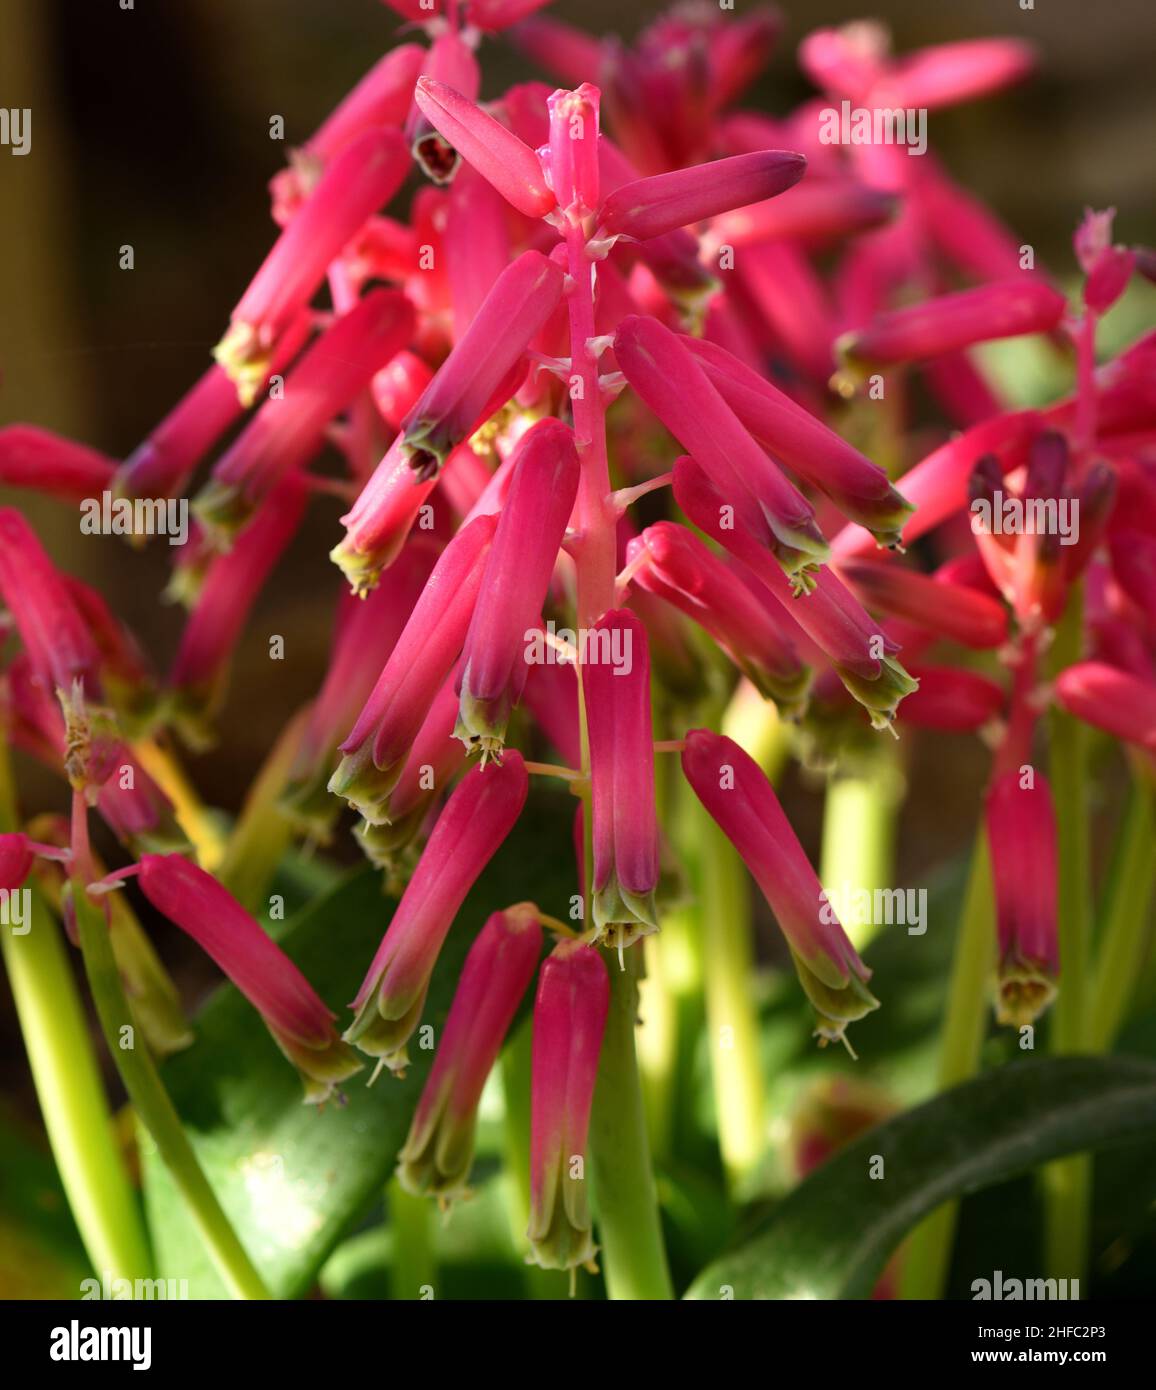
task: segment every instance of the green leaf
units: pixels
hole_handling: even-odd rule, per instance
[[[866,1298],[893,1250],[918,1221],[943,1202],[1009,1178],[1056,1157],[1156,1133],[1156,1065],[1131,1059],[1065,1058],[1012,1064],[957,1088],[868,1132],[839,1152],[787,1197],[750,1242],[712,1264],[696,1279],[687,1297],[716,1300],[725,1285],[740,1299]],[[884,1177],[871,1177],[872,1159],[882,1156]]]
[[[433,1053],[411,1045],[412,1064],[403,1082],[384,1074],[371,1089],[364,1086],[372,1067],[347,1083],[345,1106],[304,1106],[299,1079],[272,1042],[255,1010],[229,985],[214,993],[196,1021],[197,1042],[165,1064],[162,1075],[208,1178],[249,1253],[276,1297],[295,1297],[308,1290],[326,1259],[378,1199],[404,1140]],[[423,1020],[440,1034],[466,951],[490,913],[520,900],[535,900],[543,911],[566,920],[575,882],[568,799],[535,800],[462,907],[434,975]],[[357,872],[290,922],[278,941],[336,1012],[353,998],[393,911],[393,902],[382,895],[378,873]],[[145,1148],[146,1203],[161,1276],[187,1280],[190,1298],[225,1297],[225,1292],[161,1162]]]

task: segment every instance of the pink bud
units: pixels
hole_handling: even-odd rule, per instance
[[[733,740],[701,729],[688,732],[682,758],[683,771],[700,801],[734,845],[765,896],[788,943],[801,983],[819,1014],[818,1033],[822,1040],[841,1039],[847,1025],[879,1006],[865,986],[870,974],[845,934],[768,780],[753,759]]]
[[[725,245],[736,247],[770,241],[795,241],[811,247],[881,226],[893,216],[898,202],[893,194],[852,179],[802,181],[781,196],[718,216],[711,226],[707,245],[714,250]]]
[[[968,101],[1001,89],[1023,79],[1035,67],[1035,52],[1031,45],[1014,39],[992,38],[941,44],[921,49],[899,59],[889,67],[883,86],[888,105],[916,108],[938,109]]]
[[[340,748],[344,758],[329,783],[329,791],[348,800],[368,820],[377,824],[383,817],[382,806],[399,777],[402,764],[431,705],[459,655],[469,627],[496,524],[495,518],[484,516],[464,527],[447,547],[436,564],[391,655],[352,730]]]
[[[99,495],[111,486],[115,463],[104,455],[81,444],[30,425],[13,424],[0,429],[0,484],[12,487],[27,488],[64,500],[78,502]]]
[[[456,915],[476,879],[510,832],[524,805],[528,790],[528,775],[520,755],[511,750],[500,765],[476,768],[465,776],[445,805],[353,1004],[356,1017],[344,1036],[364,1051],[380,1058],[393,1071],[402,1073],[407,1063],[406,1043],[419,1023],[432,972],[442,945]]]
[[[526,348],[561,300],[565,276],[562,267],[535,251],[526,251],[507,267],[494,283],[471,324],[404,421],[404,448],[421,482],[436,473],[453,447],[465,440],[518,388]]]
[[[360,1070],[361,1064],[334,1031],[332,1014],[299,970],[221,884],[180,855],[145,855],[140,859],[139,885],[150,904],[199,944],[260,1013],[276,1044],[302,1075],[307,1103],[319,1103],[331,1097],[338,1083]]]
[[[1071,714],[1098,728],[1156,755],[1156,683],[1100,661],[1087,661],[1070,666],[1059,675],[1055,683],[1055,695],[1061,706]]]
[[[766,698],[775,700],[785,717],[793,717],[805,707],[811,675],[787,637],[778,629],[767,611],[741,579],[687,529],[670,522],[660,522],[647,528],[627,549],[632,565],[644,551],[646,558],[634,572],[634,582],[651,593],[658,594],[697,622],[711,635]]]
[[[740,420],[778,461],[826,493],[846,515],[870,529],[880,545],[897,545],[911,508],[891,485],[885,472],[816,418],[723,348],[708,342],[686,339],[711,382]]]
[[[576,91],[557,90],[547,99],[550,118],[549,169],[551,186],[561,209],[581,219],[594,211],[599,205],[599,113],[600,93],[597,87],[584,82]]]
[[[541,967],[533,1017],[530,1179],[531,1183],[530,1260],[542,1268],[562,1270],[592,1266],[597,1249],[593,1241],[585,1166],[588,1133],[602,1042],[609,1010],[609,980],[599,949],[573,941],[561,941]]]
[[[618,188],[605,200],[600,213],[600,236],[628,236],[636,240],[648,239],[782,193],[801,179],[807,165],[804,156],[792,152],[768,150],[724,159],[642,179]]]
[[[786,573],[805,584],[807,573],[826,556],[826,546],[809,503],[766,456],[744,428],[681,339],[653,318],[632,316],[622,321],[615,338],[615,356],[629,383],[720,488],[754,498],[764,519],[764,540]]]
[[[214,466],[211,481],[198,497],[194,508],[204,525],[232,534],[281,478],[302,468],[323,445],[327,425],[345,410],[384,365],[407,344],[414,330],[414,315],[408,300],[399,291],[373,290],[310,346],[285,382],[283,395],[266,401],[232,447]]]
[[[517,23],[544,6],[550,0],[470,0],[469,11],[469,22],[486,33],[496,33]]]
[[[870,325],[842,337],[836,347],[847,361],[864,367],[920,360],[981,343],[1029,334],[1049,332],[1058,325],[1067,305],[1063,296],[1040,279],[1023,277],[945,295],[880,315]]]
[[[464,99],[472,103],[476,102],[481,84],[481,73],[473,48],[454,27],[436,34],[424,60],[418,81],[430,81],[456,91]],[[461,164],[460,154],[439,133],[416,101],[412,106],[406,125],[406,132],[415,160],[432,182],[440,186],[454,181]]]
[[[328,162],[354,139],[377,127],[400,127],[410,109],[414,87],[427,52],[420,44],[399,45],[386,53],[345,96],[302,148],[307,155]]]
[[[598,39],[575,27],[549,17],[536,15],[519,24],[511,36],[517,48],[534,60],[536,64],[556,78],[573,86],[597,79],[602,65],[603,48]]]
[[[437,476],[419,483],[404,448],[404,439],[399,435],[376,468],[351,510],[340,519],[346,528],[346,536],[330,553],[330,557],[347,578],[354,593],[363,597],[377,585],[381,573],[393,563],[437,484]]]
[[[919,687],[907,696],[903,705],[904,725],[947,732],[977,732],[1001,715],[1007,702],[1003,687],[986,677],[964,669],[921,665],[911,667]]]
[[[593,918],[601,939],[620,949],[658,927],[654,898],[659,872],[649,660],[645,629],[633,612],[612,609],[596,623],[581,665],[590,750],[593,815],[594,880]]]
[[[186,624],[169,677],[176,712],[190,738],[202,741],[208,737],[206,723],[222,701],[229,664],[254,602],[296,532],[303,517],[307,500],[307,487],[300,477],[291,473],[263,503],[254,518],[237,537],[233,550],[212,559],[194,608]]]
[[[329,165],[313,192],[275,244],[233,312],[229,328],[213,354],[236,385],[242,402],[249,405],[268,372],[269,361],[281,336],[314,295],[324,279],[329,264],[373,213],[390,200],[406,176],[410,163],[403,136],[396,130],[378,129],[368,131],[344,147]]]
[[[996,599],[978,591],[920,574],[894,562],[856,558],[839,562],[836,569],[864,605],[910,622],[942,637],[976,649],[999,647],[1006,641],[1008,633],[1008,612]]]
[[[987,793],[986,824],[994,881],[999,947],[998,1021],[1019,1027],[1032,1023],[1048,1006],[1055,994],[1059,965],[1057,926],[1057,851],[1055,818],[1049,784],[1039,771],[1011,769],[1000,776]]]
[[[558,420],[543,420],[526,432],[516,450],[509,493],[500,514],[465,643],[460,714],[456,733],[470,749],[481,749],[483,757],[500,754],[510,713],[520,696],[527,672],[527,637],[538,621],[577,492],[580,468],[572,431]]]
[[[454,150],[480,173],[517,209],[530,218],[544,218],[556,205],[556,199],[548,186],[537,154],[516,136],[459,91],[438,81],[423,77],[417,83],[415,97],[418,107]]]
[[[30,873],[35,859],[35,850],[31,841],[23,833],[0,833],[0,891],[7,893],[14,892],[22,886]]]
[[[493,1067],[522,998],[538,964],[543,934],[533,904],[523,903],[491,915],[467,955],[434,1060],[405,1143],[398,1157],[398,1179],[408,1192],[436,1196],[443,1202],[466,1196],[473,1159],[477,1109],[486,1080]]]

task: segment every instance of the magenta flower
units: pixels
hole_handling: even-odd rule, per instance
[[[302,1076],[307,1103],[321,1103],[335,1093],[337,1085],[361,1069],[362,1064],[340,1039],[333,1026],[334,1016],[298,969],[259,925],[214,878],[181,856],[145,854],[140,860],[138,880],[143,894],[156,909],[198,943],[259,1012],[275,1043]]]
[[[893,194],[852,179],[804,180],[778,197],[721,215],[712,224],[705,243],[713,252],[724,245],[736,247],[768,241],[788,241],[812,247],[879,226],[887,221],[895,211],[897,200]]]
[[[622,321],[615,338],[615,354],[624,375],[645,402],[691,454],[716,485],[729,493],[748,493],[765,518],[765,542],[788,576],[805,586],[808,573],[826,557],[827,548],[809,503],[776,467],[746,431],[681,339],[652,318],[630,316]]]
[[[903,619],[937,635],[976,649],[1000,647],[1008,636],[1008,613],[999,601],[980,591],[918,573],[894,562],[854,558],[839,562],[836,569],[864,605]]]
[[[280,339],[319,288],[329,265],[372,213],[389,201],[400,186],[409,168],[409,155],[400,131],[372,128],[345,146],[335,157],[308,198],[273,247],[234,310],[229,328],[213,354],[235,384],[242,402],[249,405],[268,373],[270,359]]]
[[[579,480],[579,462],[572,431],[559,421],[545,420],[532,427],[522,438],[515,455],[509,493],[501,511],[465,643],[461,684],[461,707],[456,733],[471,750],[480,748],[483,758],[500,755],[511,710],[518,700],[527,675],[527,637],[538,623],[562,539],[574,504]]]
[[[354,1002],[355,1017],[344,1038],[401,1075],[408,1061],[406,1045],[420,1019],[432,972],[446,936],[470,888],[511,830],[524,805],[528,789],[528,775],[520,755],[511,751],[500,765],[475,768],[459,784],[442,811]]]
[[[1033,333],[1048,333],[1057,327],[1067,305],[1063,295],[1038,278],[1024,277],[950,294],[882,314],[864,328],[841,337],[836,347],[845,360],[862,368],[917,361],[981,343]]]
[[[690,731],[682,757],[683,770],[696,795],[738,851],[765,896],[788,943],[801,983],[818,1014],[817,1032],[822,1040],[842,1039],[846,1027],[879,1006],[866,987],[871,974],[848,940],[768,780],[753,759],[731,739],[705,730]]]
[[[560,942],[541,967],[533,1017],[531,1104],[531,1212],[528,1233],[532,1262],[545,1269],[593,1268],[597,1248],[593,1242],[585,1165],[587,1141],[601,1046],[609,1009],[609,979],[598,949],[571,940]]]
[[[291,473],[264,502],[251,522],[239,535],[230,553],[216,556],[209,566],[194,607],[187,622],[168,679],[174,712],[189,738],[203,742],[208,738],[207,723],[223,700],[229,665],[255,600],[298,529],[304,515],[307,498],[306,484],[299,476]]]
[[[340,747],[343,757],[329,784],[329,791],[344,798],[372,823],[382,823],[385,802],[400,776],[402,765],[438,692],[459,657],[469,627],[496,524],[495,518],[484,516],[464,527],[441,555],[351,732]]]
[[[476,101],[481,81],[479,66],[472,47],[454,27],[437,34],[425,56],[418,80],[454,90],[471,102]],[[433,125],[418,103],[413,103],[406,124],[406,132],[415,161],[430,180],[439,186],[454,180],[461,163],[460,155]]]
[[[904,725],[949,732],[976,732],[989,725],[1003,713],[1007,697],[1002,687],[985,676],[963,669],[920,664],[912,667],[913,677],[918,680],[918,688],[906,697],[903,706]]]
[[[1046,1009],[1055,995],[1059,966],[1057,915],[1057,851],[1055,818],[1049,782],[1037,771],[1013,768],[999,775],[986,796],[986,823],[995,891],[999,948],[997,1007],[998,1021],[1019,1027],[1031,1023]]]
[[[99,452],[35,426],[15,424],[0,429],[0,484],[11,487],[26,488],[71,502],[79,502],[99,495],[111,486],[115,463]]]
[[[686,340],[712,383],[745,427],[750,430],[776,460],[825,493],[845,515],[870,530],[880,545],[898,545],[912,507],[890,484],[886,472],[733,355],[708,341]]]
[[[575,91],[557,90],[547,101],[550,118],[549,153],[547,171],[551,188],[563,213],[569,213],[581,220],[591,215],[598,208],[600,183],[599,160],[599,119],[600,93],[598,88],[584,82]]]
[[[495,282],[469,328],[403,422],[404,448],[419,481],[426,481],[441,468],[451,450],[467,438],[509,399],[520,383],[525,349],[561,299],[565,276],[562,267],[535,251],[526,251],[505,269]]]
[[[398,1179],[408,1192],[436,1196],[443,1204],[468,1195],[468,1181],[473,1160],[477,1109],[482,1091],[538,963],[543,935],[534,904],[525,903],[491,914],[468,953],[430,1071],[406,1141],[398,1157]]]
[[[266,401],[228,452],[214,466],[212,478],[195,503],[196,514],[205,526],[232,535],[285,475],[301,470],[324,444],[326,427],[367,387],[375,373],[383,367],[410,341],[414,326],[413,310],[405,296],[395,291],[373,290],[311,345],[285,380],[284,395]]]
[[[806,703],[811,675],[786,636],[741,578],[687,529],[670,522],[660,522],[647,528],[627,549],[635,584],[665,599],[701,625],[767,699],[773,699],[788,718],[801,712]]]
[[[611,610],[597,622],[581,666],[590,749],[594,863],[593,917],[598,937],[620,950],[658,927],[654,897],[659,871],[649,659],[645,630],[638,618],[627,610]]]
[[[1084,661],[1068,667],[1057,677],[1054,688],[1057,701],[1068,713],[1156,756],[1156,682],[1100,661]]]

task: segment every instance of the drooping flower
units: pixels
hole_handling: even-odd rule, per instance
[[[523,436],[516,451],[508,496],[500,514],[465,643],[461,684],[461,707],[456,733],[470,749],[480,748],[484,757],[501,753],[510,712],[520,696],[527,675],[526,636],[539,619],[562,540],[574,504],[579,478],[579,463],[572,430],[557,420],[542,420]]]
[[[682,755],[683,770],[696,795],[738,851],[765,896],[788,943],[801,983],[818,1014],[817,1032],[822,1040],[842,1039],[846,1027],[879,1006],[867,988],[870,975],[845,934],[767,778],[751,757],[729,738],[704,730],[691,730]]]
[[[344,1038],[401,1075],[408,1061],[406,1045],[420,1019],[434,966],[450,927],[469,890],[511,830],[526,800],[529,778],[521,756],[512,750],[501,764],[475,768],[459,784],[444,807],[352,1006],[356,1015]]]
[[[609,1009],[609,978],[599,950],[576,941],[561,941],[541,967],[533,1017],[531,1104],[531,1212],[528,1232],[531,1262],[548,1269],[592,1268],[597,1249],[593,1241],[586,1174],[586,1147],[600,1051]]]
[[[180,855],[143,855],[138,878],[142,892],[159,912],[194,939],[222,969],[260,1014],[275,1042],[302,1077],[307,1103],[319,1103],[331,1097],[339,1083],[356,1073],[363,1065],[337,1035],[332,1014],[294,963],[216,879]]]
[[[482,1091],[538,962],[543,935],[534,904],[522,903],[491,915],[467,955],[431,1069],[405,1143],[398,1157],[398,1179],[407,1191],[434,1196],[444,1203],[466,1195],[473,1160],[477,1109]]]
[[[650,667],[645,627],[629,610],[610,610],[594,625],[581,666],[590,751],[594,866],[592,914],[599,939],[621,949],[658,927],[654,897],[659,875],[658,834],[655,798],[653,734],[650,695]]]
[[[31,489],[46,495],[77,502],[99,495],[110,487],[115,464],[103,454],[71,440],[31,425],[13,424],[0,429],[0,483],[6,486]]]
[[[996,1009],[999,1022],[1020,1026],[1031,1023],[1046,1009],[1055,995],[1060,963],[1057,916],[1057,850],[1055,817],[1050,786],[1042,774],[1032,768],[1030,776],[1012,767],[997,777],[986,797],[986,826],[994,881],[999,950]]]

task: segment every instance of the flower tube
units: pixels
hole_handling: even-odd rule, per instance
[[[1070,714],[1156,756],[1156,683],[1101,661],[1084,661],[1066,668],[1056,679],[1054,690],[1057,701]]]
[[[143,894],[158,911],[196,941],[219,966],[258,1011],[278,1047],[301,1075],[307,1103],[321,1103],[334,1094],[339,1083],[359,1071],[363,1065],[335,1032],[332,1014],[300,971],[258,924],[216,879],[181,856],[145,854],[140,861],[138,880]]]
[[[1002,646],[1008,635],[1008,612],[998,600],[980,591],[914,572],[897,563],[856,558],[840,562],[836,570],[864,604],[922,627],[940,636],[977,650]]]
[[[528,790],[528,775],[520,755],[511,751],[501,764],[475,768],[460,783],[445,805],[354,1002],[355,1017],[344,1037],[400,1075],[408,1063],[406,1045],[420,1019],[433,970],[442,945],[456,915],[473,884],[511,830],[524,805]]]
[[[83,445],[32,425],[14,424],[0,429],[0,484],[11,487],[26,488],[71,502],[79,502],[96,497],[111,486],[116,464],[104,455]]]
[[[428,1194],[445,1203],[468,1195],[468,1181],[473,1160],[477,1110],[481,1094],[521,1001],[537,967],[543,935],[534,904],[523,903],[491,915],[467,955],[434,1060],[405,1143],[398,1157],[397,1175],[404,1189],[416,1195]]]
[[[846,1027],[879,1006],[867,988],[870,975],[843,930],[768,780],[753,759],[731,739],[705,730],[691,730],[681,758],[684,773],[700,801],[734,845],[763,892],[788,943],[802,985],[818,1014],[817,1034],[823,1042],[843,1038]]]

